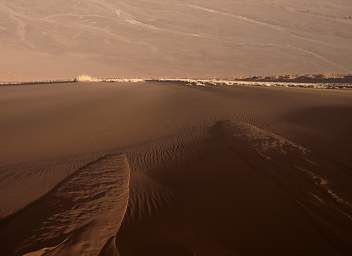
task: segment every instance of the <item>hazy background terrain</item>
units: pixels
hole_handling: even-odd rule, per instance
[[[347,73],[352,71],[352,0],[219,0],[215,1],[207,0],[57,0],[0,0],[0,80],[15,80],[61,78],[71,77],[81,73],[87,73],[98,76],[151,77],[149,76],[226,77],[237,76],[242,74],[319,73],[334,72]]]

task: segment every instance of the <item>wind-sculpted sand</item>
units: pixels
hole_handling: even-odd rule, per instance
[[[110,240],[115,241],[115,237],[120,225],[127,207],[129,188],[129,167],[125,155],[109,155],[100,158],[79,169],[60,183],[51,191],[43,197],[12,216],[1,223],[1,239],[4,244],[2,254],[7,255],[19,255],[24,254],[28,256],[35,255],[98,255]],[[109,255],[116,255],[117,249],[110,249]]]
[[[352,91],[291,88],[276,88],[216,85],[210,86],[186,86],[182,83],[159,82],[116,83],[80,83],[50,86],[11,86],[0,88],[0,128],[1,143],[0,199],[1,215],[0,226],[0,254],[33,256],[43,255],[217,255],[349,255],[352,249],[352,192],[350,187],[352,175],[352,137],[350,133],[352,125]]]
[[[352,72],[352,4],[350,0],[306,0],[291,1],[287,0],[216,0],[149,0],[84,0],[54,0],[48,1],[32,0],[31,4],[22,0],[0,0],[0,76],[6,81],[73,77],[84,72],[101,77],[109,77],[117,74],[123,77],[189,77],[193,78],[228,77],[256,74],[267,75],[289,73],[348,73]]]
[[[124,220],[118,236],[118,244],[122,255],[240,255],[256,255],[261,252],[272,255],[298,255],[331,255],[336,253],[347,254],[351,250],[352,220],[352,206],[335,196],[335,192],[330,191],[327,180],[319,176],[325,168],[324,163],[314,162],[315,158],[308,150],[286,139],[248,124],[225,121],[216,123],[202,137],[183,146],[194,150],[181,160],[177,157],[166,164],[157,166],[155,162],[157,150],[151,148],[146,161],[144,153],[138,156],[150,164],[139,170],[156,184],[166,186],[168,190],[158,192],[158,198],[172,194],[171,199],[161,204],[151,215],[148,209],[155,204],[155,195],[153,189],[148,189],[149,198],[145,197],[145,216],[135,216],[131,221],[131,216]],[[137,182],[139,189],[149,187]],[[135,208],[134,202],[130,201],[129,207]],[[305,168],[310,171],[301,171]]]

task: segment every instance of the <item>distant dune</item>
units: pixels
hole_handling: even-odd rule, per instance
[[[25,85],[0,87],[0,242],[0,253],[7,256],[70,255],[130,256],[137,255],[349,255],[352,249],[352,192],[351,188],[352,150],[352,90],[329,90],[274,87],[232,86],[221,84],[214,86],[185,86],[183,82],[151,82],[81,83],[50,85]]]
[[[98,77],[110,77],[117,73],[123,77],[188,77],[193,78],[226,77],[242,75],[268,75],[290,73],[324,73],[328,72],[347,73],[352,72],[352,4],[350,0],[308,0],[286,1],[288,0],[216,1],[205,0],[165,1],[91,0],[83,1],[73,0],[61,1],[57,0],[49,1],[33,0],[30,4],[21,0],[6,1],[0,0],[0,80],[36,80],[73,77],[77,74],[88,73]]]
[[[103,78],[99,78],[84,74],[71,79],[48,80],[14,81],[0,82],[0,86],[40,85],[71,84],[79,82],[84,83],[90,82],[98,83],[100,82],[117,83],[171,83],[182,84],[188,86],[220,86],[224,85],[231,86],[255,86],[278,87],[295,87],[306,88],[329,89],[352,89],[352,75],[332,74],[315,74],[295,75],[289,74],[285,75],[267,76],[243,76],[236,78],[228,79],[211,78],[213,79],[171,78],[123,78],[119,77]]]

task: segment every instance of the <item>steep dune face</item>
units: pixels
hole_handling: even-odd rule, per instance
[[[121,75],[128,76],[228,76],[252,73],[313,72],[351,72],[352,54],[352,21],[351,17],[352,5],[349,0],[295,1],[282,0],[276,1],[271,0],[263,1],[256,0],[248,1],[239,0],[233,1],[222,0],[214,2],[209,0],[163,1],[92,0],[84,1],[72,0],[30,1],[17,0],[11,1],[0,0],[0,53],[2,57],[0,64],[0,80],[21,79],[36,79],[73,76],[79,73],[86,72],[101,76]]]

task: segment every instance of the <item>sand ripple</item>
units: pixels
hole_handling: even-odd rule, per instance
[[[109,155],[101,158],[81,168],[61,183],[52,191],[38,201],[29,206],[3,223],[1,235],[2,239],[7,242],[9,247],[14,251],[9,250],[7,255],[17,255],[34,251],[30,255],[40,255],[45,252],[45,255],[98,255],[110,239],[114,240],[127,207],[129,179],[129,166],[125,155]],[[23,230],[19,235],[13,234],[12,229]]]

